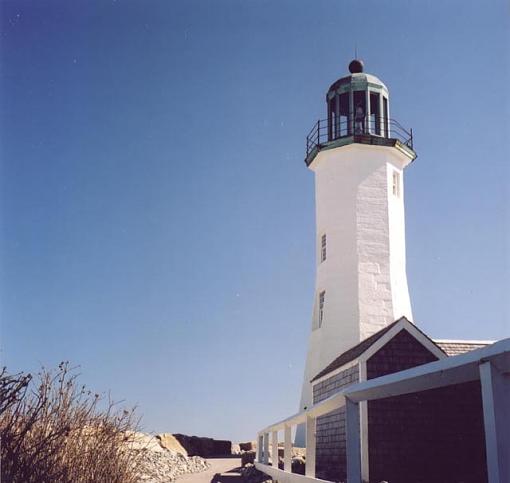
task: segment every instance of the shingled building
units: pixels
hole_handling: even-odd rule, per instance
[[[476,381],[445,388],[364,403],[361,408],[362,444],[362,464],[371,481],[386,479],[392,482],[414,481],[415,474],[425,475],[431,482],[452,481],[478,482],[486,480],[483,422],[480,388],[480,382]],[[400,371],[486,346],[492,341],[434,341],[405,318],[401,318],[338,356],[324,369],[312,379],[313,403],[317,404],[351,384]],[[333,481],[346,481],[346,413],[345,406],[319,418],[316,423],[316,474],[318,478]],[[414,459],[409,459],[409,454],[417,455]]]

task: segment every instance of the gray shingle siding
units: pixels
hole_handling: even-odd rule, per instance
[[[341,408],[317,419],[316,428],[316,474],[318,478],[334,481],[339,481],[346,478],[345,419],[345,408]],[[331,396],[343,388],[359,381],[359,364],[354,365],[318,383],[313,386],[313,403],[315,404]]]

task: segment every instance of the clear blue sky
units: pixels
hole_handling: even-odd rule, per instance
[[[315,261],[313,175],[303,164],[305,135],[317,119],[325,115],[324,94],[331,83],[346,73],[356,42],[367,71],[380,77],[390,88],[392,116],[414,130],[418,159],[406,171],[408,273],[415,320],[424,331],[436,338],[498,339],[509,335],[509,160],[510,11],[507,1],[274,1],[1,1],[1,274],[2,360],[12,370],[32,370],[67,359],[80,366],[85,383],[139,406],[145,429],[239,439],[253,439],[258,428],[297,411],[312,308]]]

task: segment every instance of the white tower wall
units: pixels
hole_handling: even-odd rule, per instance
[[[319,152],[309,167],[315,172],[317,263],[314,305],[311,330],[300,409],[313,404],[310,380],[342,353],[403,315],[412,321],[412,315],[406,276],[403,169],[412,160],[407,154],[395,147],[367,145],[355,143]],[[322,325],[319,321],[319,295],[325,291],[325,298]],[[321,243],[323,234],[327,234],[326,259],[321,262]],[[398,184],[394,193],[395,172]]]

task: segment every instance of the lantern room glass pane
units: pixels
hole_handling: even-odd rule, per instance
[[[366,91],[353,91],[353,98],[354,104],[353,108],[354,114],[354,135],[365,134],[366,112]]]
[[[380,94],[378,93],[370,92],[370,122],[369,120],[370,131],[372,134],[381,135],[381,118],[379,106],[380,98]]]
[[[384,129],[384,135],[387,139],[389,136],[389,129],[388,108],[388,99],[385,97],[383,97],[383,109]]]
[[[336,97],[334,97],[329,100],[328,105],[328,139],[329,141],[333,139],[335,139],[335,133],[336,111]]]
[[[349,106],[349,92],[339,95],[339,137],[346,136],[350,134],[349,111],[350,111]]]

